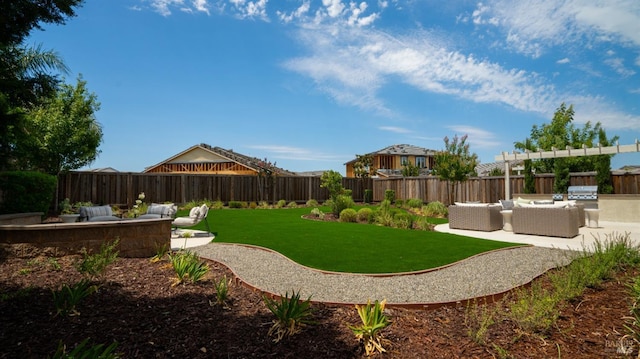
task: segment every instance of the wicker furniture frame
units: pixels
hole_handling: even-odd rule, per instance
[[[482,231],[493,231],[502,229],[503,225],[503,217],[501,213],[502,205],[471,206],[463,206],[453,205],[448,207],[449,228],[458,229]]]
[[[513,232],[519,234],[526,234],[569,238],[576,237],[579,233],[579,210],[577,207],[557,208],[515,207],[513,210],[512,221]]]

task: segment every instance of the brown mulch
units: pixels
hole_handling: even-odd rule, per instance
[[[49,258],[24,259],[0,258],[0,358],[42,358],[52,356],[59,344],[64,343],[69,350],[88,337],[92,343],[118,343],[117,352],[126,358],[359,358],[363,356],[360,346],[347,326],[357,324],[359,319],[355,308],[313,304],[315,325],[305,327],[301,333],[275,344],[267,335],[273,317],[264,304],[261,294],[242,285],[236,279],[231,283],[227,306],[216,305],[214,282],[225,276],[232,279],[232,274],[225,266],[209,261],[210,271],[205,280],[196,284],[175,285],[175,276],[167,260],[153,263],[148,259],[119,258],[109,267],[101,281],[100,289],[80,303],[76,316],[56,315],[51,291],[65,284],[71,285],[82,278],[73,265],[77,257],[64,257],[53,260]],[[481,340],[475,342],[468,334],[472,319],[465,306],[423,310],[388,308],[386,312],[393,323],[381,332],[388,341],[387,352],[375,357],[386,358],[586,358],[625,357],[615,351],[626,333],[624,317],[629,313],[630,302],[626,286],[635,273],[622,273],[598,288],[587,290],[583,296],[565,306],[557,323],[548,333],[534,333],[521,331],[512,321],[500,316]],[[489,307],[505,311],[507,299]]]

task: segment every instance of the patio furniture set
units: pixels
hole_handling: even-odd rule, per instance
[[[598,227],[597,209],[585,209],[583,204],[572,201],[533,201],[520,198],[514,200],[502,200],[497,204],[475,203],[462,203],[456,202],[455,205],[449,206],[449,228],[458,229],[485,231],[505,230],[518,234],[524,234],[571,238],[579,235],[579,228],[585,226],[586,221],[590,227]]]

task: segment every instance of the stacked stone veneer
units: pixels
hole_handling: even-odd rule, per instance
[[[52,223],[48,224],[20,224],[0,225],[0,257],[11,257],[30,258],[42,255],[56,257],[80,253],[83,247],[90,253],[98,252],[103,243],[119,239],[118,251],[120,257],[152,257],[157,253],[157,249],[163,247],[170,248],[171,242],[171,218],[165,219],[127,220],[107,222]]]

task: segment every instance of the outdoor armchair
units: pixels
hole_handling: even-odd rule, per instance
[[[211,233],[208,222],[206,219],[208,214],[208,208],[206,204],[201,205],[203,206],[197,207],[193,207],[190,211],[189,216],[183,217],[176,217],[172,223],[172,226],[176,228],[187,228],[192,227],[204,220],[206,225],[207,230],[207,234]]]

